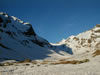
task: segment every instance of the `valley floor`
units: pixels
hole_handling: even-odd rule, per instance
[[[17,65],[4,66],[0,66],[0,75],[100,75],[100,56],[96,56],[98,57],[92,59],[88,62],[80,64],[55,64],[57,65],[51,64],[39,64],[25,63],[21,63]]]

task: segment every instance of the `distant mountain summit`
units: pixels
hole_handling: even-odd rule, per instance
[[[87,52],[91,52],[95,50],[100,50],[100,24],[97,24],[94,28],[79,34],[75,36],[73,35],[68,38],[65,40],[60,41],[58,44],[64,44],[71,48],[72,48],[72,50],[74,54]]]

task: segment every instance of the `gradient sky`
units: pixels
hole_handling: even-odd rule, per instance
[[[15,16],[20,19],[26,22],[30,22],[32,25],[36,33],[40,36],[46,39],[50,42],[57,42],[61,40],[62,38],[66,38],[70,36],[71,35],[75,35],[79,33],[87,30],[93,28],[96,24],[100,24],[100,0],[0,0],[0,12],[5,12],[9,14],[11,16]]]

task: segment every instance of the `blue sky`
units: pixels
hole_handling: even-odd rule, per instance
[[[48,40],[50,42],[57,42],[61,40],[62,38],[66,38],[70,36],[71,35],[75,35],[79,33],[87,30],[93,28],[96,24],[100,24],[100,0],[1,0],[0,3],[0,10],[1,12],[5,12],[11,15],[15,16],[22,20],[26,22],[30,22],[32,25],[37,34]]]

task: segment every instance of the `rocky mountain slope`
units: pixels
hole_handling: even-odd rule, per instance
[[[100,24],[97,24],[95,27],[89,30],[79,34],[75,36],[73,35],[66,39],[64,39],[57,44],[61,45],[59,44],[64,44],[69,47],[72,48],[73,53],[76,54],[85,53],[92,52],[98,50],[100,50]]]
[[[33,59],[42,58],[47,56],[46,54],[50,53],[50,51],[42,47],[49,47],[51,46],[48,41],[42,38],[37,35],[32,27],[32,25],[28,23],[26,23],[17,18],[13,16],[9,16],[8,14],[4,13],[0,13],[0,58],[3,59],[1,58],[6,59],[17,59],[15,60],[19,59],[18,60],[22,59],[20,60],[25,59]]]
[[[37,35],[32,27],[33,26],[29,23],[24,22],[21,20],[13,16],[9,16],[8,14],[1,12],[0,15],[0,59],[13,59],[17,60],[30,59],[44,59],[48,57],[54,56],[55,57],[61,56],[65,54],[69,54],[67,53],[71,54],[71,52],[72,54],[71,49],[64,45],[55,46],[50,44],[49,42],[41,37],[40,37]]]

